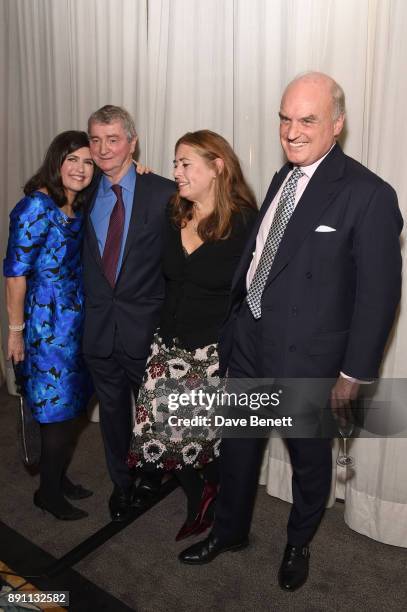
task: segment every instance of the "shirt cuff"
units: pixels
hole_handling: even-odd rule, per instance
[[[374,380],[364,380],[358,379],[348,375],[341,371],[340,374],[342,377],[350,381],[351,382],[361,384],[371,384],[376,381]]]

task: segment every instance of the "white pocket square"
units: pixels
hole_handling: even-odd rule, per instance
[[[317,232],[335,232],[336,230],[336,229],[329,226],[324,225],[320,225],[314,230]]]

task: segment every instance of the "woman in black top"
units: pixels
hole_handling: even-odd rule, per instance
[[[179,393],[201,390],[216,393],[218,362],[217,343],[221,325],[227,313],[232,278],[257,212],[254,195],[244,179],[237,156],[224,138],[208,129],[181,136],[175,146],[174,175],[178,190],[169,204],[166,227],[166,238],[163,257],[163,269],[166,282],[165,298],[160,324],[154,339],[146,366],[146,372],[136,406],[136,422],[128,460],[130,466],[163,471],[174,471],[186,493],[188,502],[187,518],[177,536],[177,540],[202,532],[210,526],[212,509],[217,490],[217,472],[215,459],[218,455],[219,441],[202,419],[198,425],[188,427],[183,419],[198,416],[209,416],[205,406],[176,406],[168,400],[175,399]]]

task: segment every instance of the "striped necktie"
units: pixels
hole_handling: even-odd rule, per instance
[[[299,178],[304,175],[300,168],[296,167],[285,185],[281,194],[269,232],[257,267],[253,278],[247,293],[247,302],[252,313],[255,319],[261,318],[261,301],[264,288],[280,243],[289,220],[295,208],[295,195]]]

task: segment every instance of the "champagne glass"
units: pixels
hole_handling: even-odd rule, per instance
[[[337,465],[347,468],[348,467],[352,467],[356,464],[354,458],[347,453],[347,440],[351,437],[354,430],[355,425],[350,407],[343,409],[337,419],[337,427],[343,441],[343,453],[338,456],[336,461]]]

